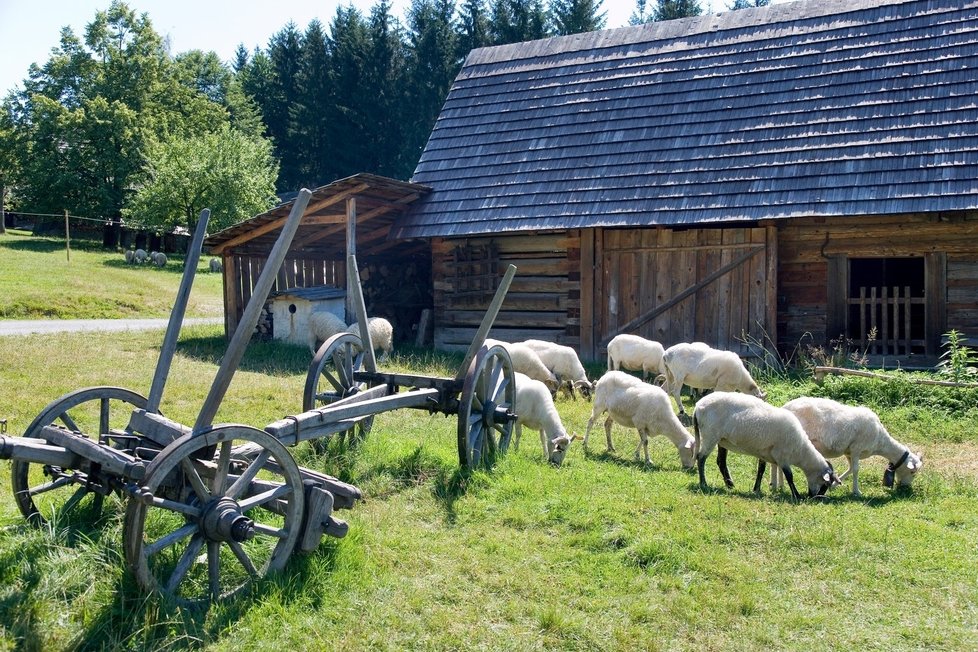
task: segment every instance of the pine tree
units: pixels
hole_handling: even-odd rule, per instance
[[[345,177],[362,171],[361,164],[366,146],[366,119],[363,108],[371,101],[372,90],[367,85],[366,65],[369,49],[368,27],[359,11],[351,6],[338,8],[329,29],[331,105],[326,113],[330,152],[329,180]]]
[[[301,186],[302,180],[298,151],[297,134],[291,111],[292,104],[298,96],[302,54],[302,37],[294,23],[290,22],[270,39],[268,51],[271,75],[266,90],[267,96],[261,106],[268,132],[274,143],[276,157],[280,160],[279,190],[295,190]]]
[[[734,4],[729,8],[732,10],[737,10],[749,8],[761,7],[769,5],[770,0],[735,0]]]
[[[653,12],[653,20],[657,22],[701,15],[702,9],[698,0],[658,0],[657,4]]]
[[[463,0],[459,13],[459,32],[458,36],[459,58],[463,60],[467,57],[469,52],[474,49],[488,46],[492,44],[491,33],[491,27],[484,0]]]
[[[330,145],[327,124],[327,117],[332,101],[328,39],[319,20],[312,20],[303,35],[303,44],[298,75],[297,94],[291,103],[292,133],[295,150],[289,156],[295,159],[297,166],[297,186],[315,188],[332,180],[329,167]]]
[[[407,54],[400,23],[390,14],[391,6],[390,0],[381,0],[372,8],[369,20],[369,51],[365,69],[366,85],[371,95],[363,109],[367,139],[361,169],[386,176],[407,180],[412,173],[416,160],[409,160],[404,156],[405,110],[407,104],[406,77]]]
[[[493,0],[491,7],[490,31],[495,45],[521,42],[545,38],[551,35],[548,31],[546,13],[541,0]]]
[[[606,23],[606,12],[599,12],[603,0],[551,0],[550,8],[555,28],[555,35],[566,35],[594,31],[603,29]]]

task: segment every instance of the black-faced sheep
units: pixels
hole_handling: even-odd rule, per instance
[[[696,403],[693,418],[696,446],[696,456],[701,488],[707,489],[704,467],[706,460],[714,448],[718,448],[717,463],[727,487],[733,487],[726,461],[728,450],[753,456],[759,459],[754,491],[759,493],[766,462],[774,464],[782,471],[794,498],[799,498],[791,469],[792,465],[801,468],[807,479],[809,496],[822,496],[830,487],[841,484],[831,465],[816,449],[807,436],[798,418],[788,410],[773,406],[754,396],[721,391],[706,396]]]
[[[666,389],[675,399],[680,414],[685,414],[680,392],[684,384],[695,389],[725,392],[742,392],[762,399],[766,395],[757,385],[739,357],[733,352],[714,349],[701,342],[676,344],[665,350],[663,357],[666,373]]]
[[[875,413],[870,408],[850,406],[825,398],[801,397],[788,402],[782,407],[794,414],[800,421],[808,437],[819,452],[827,458],[846,457],[850,466],[839,478],[844,481],[851,473],[853,495],[860,496],[858,480],[859,460],[879,454],[890,462],[884,474],[884,484],[889,487],[896,483],[902,486],[909,486],[923,465],[922,458],[890,435]]]
[[[594,423],[605,411],[609,415],[605,422],[605,428],[608,452],[614,450],[611,437],[612,422],[638,429],[640,440],[634,456],[638,459],[640,451],[644,451],[644,462],[651,465],[648,449],[648,439],[660,434],[669,439],[677,448],[683,468],[692,469],[694,457],[694,440],[675,414],[668,396],[660,387],[646,383],[635,377],[620,371],[608,371],[596,382],[592,413],[584,436],[584,445],[586,449],[589,434]]]

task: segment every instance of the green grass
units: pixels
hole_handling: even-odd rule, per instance
[[[70,259],[63,239],[35,237],[24,231],[10,230],[0,237],[0,319],[74,319],[167,317],[173,305],[183,268],[184,256],[169,255],[166,267],[126,265],[122,252],[109,252],[91,243],[79,240],[71,242]],[[187,313],[191,317],[220,317],[223,313],[221,274],[210,273],[204,255],[195,280]]]
[[[675,450],[662,438],[653,439],[651,470],[632,460],[637,435],[615,426],[616,453],[606,454],[599,426],[587,455],[576,443],[561,469],[546,465],[535,434],[527,433],[521,449],[508,455],[493,471],[466,475],[458,470],[454,419],[408,409],[379,415],[368,439],[355,447],[333,440],[321,456],[305,444],[293,450],[301,464],[342,477],[362,488],[366,499],[342,515],[352,526],[345,540],[327,539],[312,555],[295,555],[284,573],[256,584],[250,595],[202,613],[171,608],[154,596],[143,596],[123,569],[121,504],[115,503],[100,520],[35,530],[25,526],[9,494],[0,503],[0,649],[302,649],[727,650],[812,648],[969,650],[978,646],[978,509],[978,475],[974,461],[978,418],[974,411],[945,411],[929,420],[923,408],[904,405],[879,409],[894,435],[925,452],[926,467],[911,491],[892,492],[880,486],[884,463],[877,457],[862,464],[863,499],[836,488],[828,501],[794,503],[786,493],[751,494],[752,464],[744,456],[730,456],[736,489],[725,490],[712,460],[707,468],[711,491],[700,492],[695,475],[682,471]],[[113,383],[146,393],[163,333],[157,332],[0,338],[0,414],[15,434],[50,400],[74,388]],[[216,420],[261,426],[299,409],[308,351],[267,342],[250,347]],[[189,329],[183,334],[161,409],[180,422],[193,422],[225,346],[219,327]],[[409,350],[382,368],[443,376],[454,375],[457,358]],[[564,400],[557,406],[568,428],[583,433],[590,404]],[[778,398],[835,390],[794,379],[772,387]],[[8,486],[7,464],[1,465],[0,485]]]

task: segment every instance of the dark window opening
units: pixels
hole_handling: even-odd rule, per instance
[[[925,264],[922,257],[910,258],[849,258],[849,273],[847,327],[847,337],[859,346],[862,351],[874,355],[899,355],[924,354],[926,345],[925,337],[926,307],[924,288]]]

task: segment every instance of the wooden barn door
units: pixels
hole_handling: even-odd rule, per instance
[[[757,345],[773,348],[776,337],[776,232],[773,226],[748,228],[701,229],[677,231],[669,229],[599,230],[594,233],[594,316],[594,357],[603,357],[608,341],[618,333],[634,333],[668,346],[680,342],[700,341],[745,355],[758,354]]]

